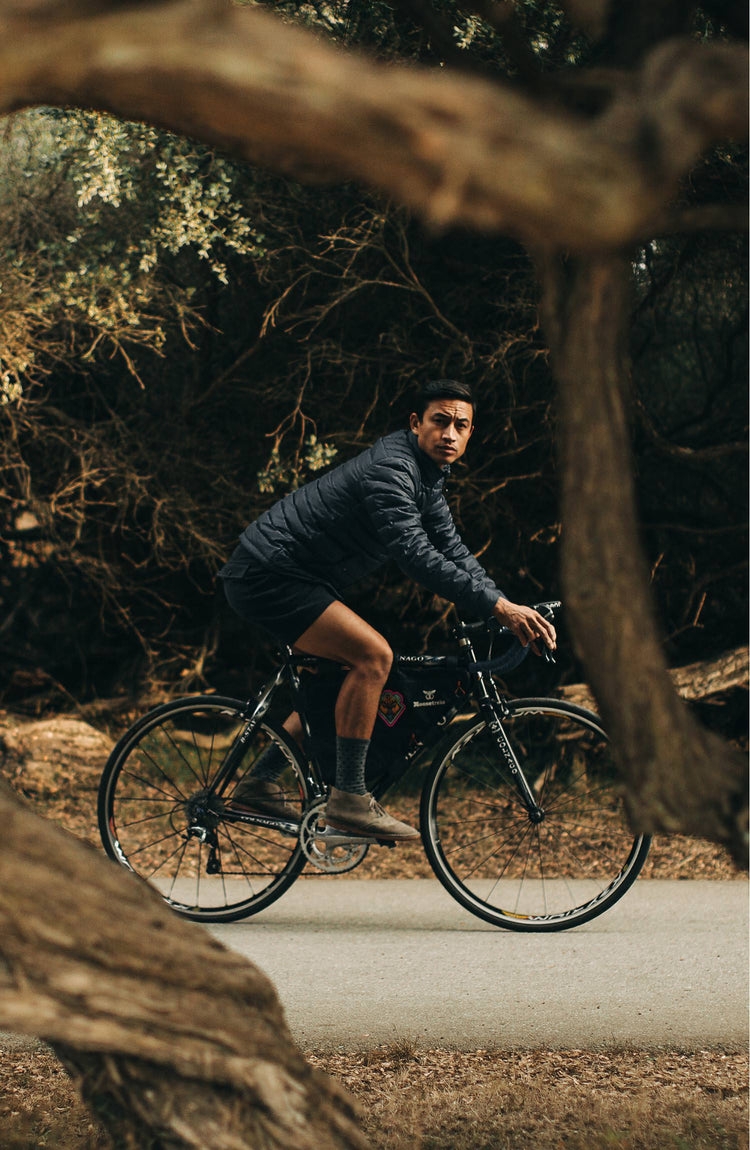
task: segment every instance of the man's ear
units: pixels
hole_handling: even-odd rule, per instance
[[[419,425],[421,421],[417,413],[414,412],[410,414],[409,421],[410,430],[414,432],[418,430]]]

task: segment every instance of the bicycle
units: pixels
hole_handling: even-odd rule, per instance
[[[412,699],[390,678],[376,722],[392,733],[405,714],[413,717],[370,780],[368,759],[368,786],[379,800],[410,767],[432,756],[420,790],[421,841],[436,877],[465,909],[495,926],[522,931],[556,931],[583,924],[611,907],[635,881],[649,852],[650,838],[630,831],[607,737],[595,713],[555,698],[511,699],[492,676],[509,674],[529,652],[514,639],[508,650],[493,658],[493,645],[503,627],[459,622],[455,631],[458,655],[396,656],[394,675],[412,676]],[[323,817],[327,792],[324,723],[314,715],[313,692],[329,690],[327,713],[330,736],[336,685],[329,682],[332,665],[286,648],[272,676],[251,701],[202,694],[168,702],[149,711],[122,736],[105,765],[97,798],[100,833],[106,854],[150,882],[180,915],[201,921],[231,921],[259,912],[284,894],[309,862],[316,873],[341,874],[360,865],[373,841],[327,830]],[[299,815],[299,822],[258,814],[237,814],[229,809],[232,791],[272,741],[287,761],[279,780],[286,800]],[[287,685],[305,732],[300,747],[268,712],[283,685]],[[469,635],[482,630],[490,640],[486,659],[477,658]],[[561,603],[537,604],[551,619]]]

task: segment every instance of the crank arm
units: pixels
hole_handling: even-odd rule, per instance
[[[395,841],[374,836],[370,836],[354,835],[331,829],[325,829],[315,835],[316,840],[321,840],[325,843],[332,846],[341,845],[378,845],[395,846]]]

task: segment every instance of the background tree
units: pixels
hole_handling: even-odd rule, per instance
[[[126,115],[148,117],[263,163],[292,167],[308,176],[347,176],[380,187],[439,225],[501,230],[524,242],[540,277],[545,335],[561,390],[563,456],[569,461],[563,491],[564,590],[577,643],[604,714],[617,739],[635,820],[640,829],[683,829],[741,843],[740,767],[729,750],[706,740],[673,695],[647,583],[649,566],[641,551],[630,479],[628,337],[632,307],[630,272],[644,243],[680,229],[737,227],[730,195],[694,208],[681,184],[713,142],[744,133],[746,51],[722,33],[740,31],[736,9],[717,5],[696,25],[693,6],[673,3],[630,5],[626,21],[605,3],[567,10],[493,6],[469,13],[448,3],[430,8],[403,0],[396,21],[384,5],[364,14],[358,3],[303,8],[301,15],[334,41],[348,43],[355,32],[390,60],[384,64],[350,54],[259,10],[210,9],[197,22],[193,5],[156,6],[56,23],[53,34],[36,25],[30,37],[16,20],[12,68],[5,69],[4,108],[47,101],[98,105]],[[311,384],[306,377],[272,438],[280,453],[284,431],[294,431],[315,464],[322,461],[305,408]],[[460,348],[461,331],[417,275],[409,282],[407,248],[391,282],[420,296],[437,331],[445,323]],[[314,256],[315,272],[341,277],[342,244],[360,254],[338,230]],[[314,278],[307,269],[264,312],[263,333],[298,291],[308,307]],[[449,64],[448,70],[399,68],[392,61],[405,47],[417,59]],[[321,336],[333,304],[330,298],[305,318]],[[285,472],[272,452],[266,487]],[[688,792],[678,781],[690,760],[696,763]],[[108,47],[128,48],[114,65]],[[257,280],[280,266],[271,258]],[[290,468],[298,471],[301,455],[295,447]],[[713,778],[704,771],[707,753],[714,766]],[[444,366],[462,366],[454,351]],[[364,283],[353,294],[366,299]]]
[[[271,5],[278,13],[203,3],[55,8],[7,0],[0,10],[0,110],[64,105],[64,119],[46,111],[41,159],[20,193],[18,119],[6,127],[2,207],[10,239],[3,269],[4,389],[3,591],[9,701],[50,676],[81,697],[128,682],[194,680],[238,660],[204,602],[212,573],[244,521],[288,485],[367,442],[405,413],[407,387],[426,374],[461,374],[480,386],[486,402],[474,468],[456,482],[457,514],[478,552],[526,588],[554,586],[558,536],[574,637],[619,750],[635,823],[643,830],[687,829],[744,850],[743,766],[731,748],[697,725],[674,695],[648,581],[657,591],[671,655],[733,644],[741,584],[732,493],[738,469],[737,374],[743,355],[744,259],[734,233],[744,186],[738,138],[745,132],[745,18],[737,5],[572,1],[564,7],[488,3]],[[43,1032],[134,1138],[156,1128],[167,1144],[180,1144],[187,1115],[237,1106],[238,1140],[274,1113],[282,1129],[294,1114],[310,1119],[309,1074],[284,1045],[262,1051],[277,1008],[258,983],[249,988],[262,1031],[252,1068],[236,1056],[254,1018],[240,989],[236,1032],[154,1044],[147,1001],[167,940],[190,949],[193,941],[119,871],[82,887],[89,859],[51,839],[8,805],[6,849],[24,871],[3,893],[3,1024]],[[91,906],[132,898],[133,929],[155,945],[143,967],[117,950]],[[202,146],[69,111],[74,106],[159,125],[258,166],[236,170]],[[132,984],[136,972],[138,1018],[103,1018],[102,999]],[[415,603],[387,579],[378,590],[374,614],[413,616]],[[83,605],[75,671],[49,654],[70,632],[68,620]],[[630,426],[639,445],[646,549],[637,524]],[[55,899],[55,914],[27,919],[29,895]],[[320,1121],[356,1143],[336,1102]],[[562,516],[552,444],[558,419],[562,446]],[[232,968],[223,985],[228,1014],[244,975]],[[363,184],[309,191],[294,178]],[[49,858],[58,857],[66,889],[50,885]],[[211,994],[225,967],[211,948]],[[546,347],[561,394],[553,408]],[[696,275],[706,277],[696,314]],[[353,40],[381,59],[352,53]],[[265,1091],[269,1072],[282,1094]]]

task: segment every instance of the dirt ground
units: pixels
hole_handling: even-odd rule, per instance
[[[748,1058],[746,1052],[727,1049],[688,1051],[473,1051],[423,1050],[408,1042],[356,1054],[306,1053],[311,1062],[340,1080],[360,1103],[362,1126],[374,1150],[589,1150],[748,1150]],[[61,1065],[41,1042],[21,1049],[0,1044],[0,1144],[4,1150],[33,1150],[45,1146],[61,1150],[111,1150],[106,1134],[92,1122]]]
[[[423,1049],[407,1041],[359,1053],[306,1052],[309,1060],[341,1081],[360,1102],[363,1127],[374,1150],[585,1150],[602,1147],[621,1150],[748,1150],[748,1052],[729,1048],[702,1050],[519,1051],[483,1050],[468,1052]],[[20,1042],[0,1036],[0,1150],[35,1150],[41,1146],[64,1150],[109,1150],[110,1142],[85,1111],[68,1076],[49,1048],[36,1040]],[[720,880],[740,877],[724,851],[704,841],[676,837],[655,840],[643,877]],[[95,780],[72,779],[57,770],[53,787],[46,769],[43,787],[31,797],[39,812],[96,843]],[[389,852],[372,852],[358,870],[358,877],[426,877],[432,873],[419,843]],[[416,799],[401,793],[391,808],[402,817],[415,818]]]

